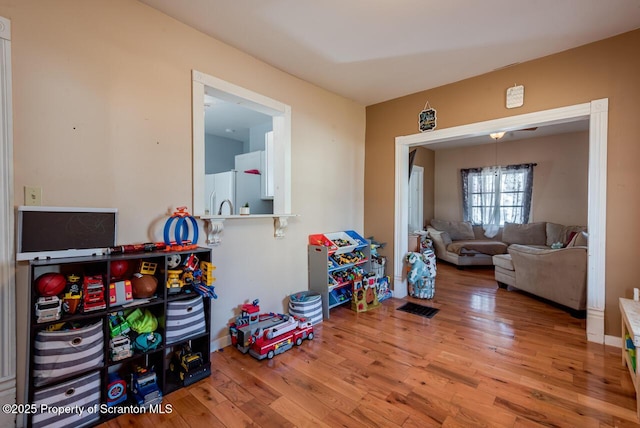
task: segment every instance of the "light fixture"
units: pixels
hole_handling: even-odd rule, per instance
[[[505,133],[503,130],[502,132],[498,132],[492,133],[489,134],[490,138],[491,138],[497,141],[498,140],[502,138],[505,134]]]

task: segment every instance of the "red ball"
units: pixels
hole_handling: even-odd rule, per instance
[[[61,294],[65,290],[66,286],[66,280],[65,276],[59,273],[50,272],[39,276],[36,280],[36,286],[37,290],[40,295],[45,297],[54,296]]]
[[[126,276],[129,270],[130,265],[128,260],[116,260],[110,263],[110,271],[112,279],[121,279]]]

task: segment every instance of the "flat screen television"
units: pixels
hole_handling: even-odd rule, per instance
[[[17,249],[16,260],[27,260],[94,255],[106,254],[106,248],[115,246],[117,237],[117,209],[113,208],[48,207],[40,206],[19,206],[17,213]]]

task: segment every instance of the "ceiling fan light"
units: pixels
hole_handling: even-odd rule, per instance
[[[493,140],[498,140],[502,138],[505,134],[505,132],[503,131],[501,132],[497,132],[489,134],[490,138],[495,139]]]

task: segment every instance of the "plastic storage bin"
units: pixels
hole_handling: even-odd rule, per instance
[[[322,299],[319,293],[311,291],[303,291],[290,295],[289,303],[289,313],[295,316],[307,318],[314,325],[323,322],[322,305]]]

